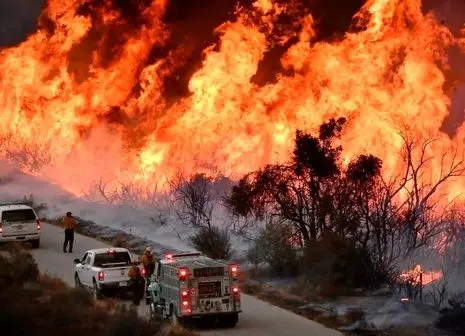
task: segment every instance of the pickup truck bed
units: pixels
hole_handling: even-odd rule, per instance
[[[129,290],[129,270],[131,269],[133,260],[129,250],[122,248],[109,248],[104,249],[88,250],[81,259],[75,259],[75,281],[77,286],[82,286],[92,288],[96,297],[100,297],[108,290],[114,290],[125,291]]]

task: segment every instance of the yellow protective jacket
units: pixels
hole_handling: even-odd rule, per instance
[[[72,217],[64,217],[62,221],[65,229],[75,229],[77,224],[75,219]]]
[[[155,261],[154,260],[154,256],[151,254],[144,253],[140,258],[140,262],[146,267],[150,265],[154,265]]]
[[[137,277],[141,275],[141,273],[139,267],[133,265],[131,269],[129,270],[128,274],[129,278],[133,280],[137,278]]]

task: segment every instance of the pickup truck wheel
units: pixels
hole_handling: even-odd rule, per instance
[[[75,287],[78,288],[79,288],[83,287],[81,282],[77,273],[76,273],[74,277],[75,283]]]
[[[93,286],[93,291],[92,289],[93,295],[95,300],[99,300],[103,298],[101,291],[98,287],[96,282],[95,281],[94,279]]]

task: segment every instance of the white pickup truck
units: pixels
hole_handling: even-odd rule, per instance
[[[76,287],[86,287],[92,289],[95,298],[99,299],[109,292],[112,291],[124,292],[129,290],[129,278],[128,273],[132,266],[133,257],[128,249],[116,247],[87,250],[81,259],[74,259],[75,267],[75,273],[74,275]],[[143,268],[140,269],[143,273]]]

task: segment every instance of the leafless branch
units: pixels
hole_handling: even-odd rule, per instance
[[[184,225],[199,228],[203,227],[211,229],[212,225],[213,213],[215,206],[221,206],[221,197],[216,190],[216,183],[221,182],[221,176],[213,177],[209,177],[203,174],[193,174],[187,177],[180,173],[175,179],[169,182],[173,199],[174,209],[178,218]]]

